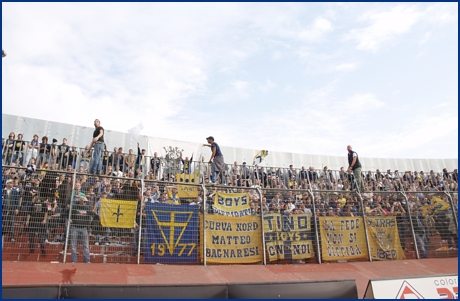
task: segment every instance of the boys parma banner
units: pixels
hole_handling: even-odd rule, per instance
[[[322,258],[326,261],[348,260],[353,259],[368,258],[368,253],[363,222],[362,217],[319,217],[322,253]]]
[[[249,197],[247,193],[223,193],[219,192],[215,194],[214,205],[212,205],[213,211],[216,214],[227,216],[238,217],[247,216],[251,216],[251,212],[250,203]]]
[[[205,226],[206,244],[206,260],[208,263],[233,264],[262,262],[263,256],[261,222],[260,217],[255,216],[233,217],[218,215],[206,214],[206,224],[203,226],[203,219],[200,219],[201,223],[201,227]],[[203,253],[200,258],[203,260]]]
[[[198,206],[161,204],[148,202],[145,207],[146,217],[146,250],[144,258],[144,262],[171,263],[194,263],[198,262],[199,219],[198,210]]]
[[[133,229],[135,224],[135,219],[138,201],[126,200],[108,199],[102,198],[101,201],[100,211],[100,215],[101,225],[104,227],[127,228]]]
[[[269,214],[265,214],[263,218],[266,248],[270,261],[281,259],[288,260],[299,260],[313,257],[314,255],[313,244],[312,243],[314,238],[311,229],[311,215],[307,214],[297,214],[293,215],[289,214],[284,214],[273,213]]]
[[[390,216],[386,217],[382,216],[374,216],[370,217],[366,217],[365,219],[367,226],[369,242],[372,260],[390,260],[405,259],[405,255],[400,243],[400,241],[396,218],[395,216]]]

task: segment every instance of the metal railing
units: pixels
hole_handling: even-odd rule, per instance
[[[203,264],[256,263],[321,263],[325,261],[376,260],[457,256],[457,192],[443,191],[420,191],[412,192],[410,188],[397,191],[366,191],[359,193],[352,191],[315,189],[315,178],[307,178],[306,189],[267,188],[258,185],[257,176],[252,187],[225,185],[206,186],[206,173],[194,172],[194,165],[187,174],[171,170],[163,181],[133,176],[91,175],[74,170],[36,169],[4,165],[2,173],[2,216],[3,260],[30,260],[71,262]]]

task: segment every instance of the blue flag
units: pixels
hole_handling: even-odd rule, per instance
[[[144,258],[144,262],[171,263],[194,263],[198,262],[199,233],[199,221],[198,206],[190,205],[175,205],[152,203],[146,203],[145,209],[147,218],[146,223],[146,250]]]

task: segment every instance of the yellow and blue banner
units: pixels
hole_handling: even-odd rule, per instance
[[[135,219],[137,207],[137,201],[127,200],[108,199],[102,198],[101,200],[100,213],[100,217],[101,223],[103,227],[128,228],[134,228],[135,223]]]
[[[199,219],[201,224],[200,228],[205,227],[206,243],[206,261],[209,263],[218,263],[222,264],[226,263],[233,264],[262,262],[263,258],[262,235],[260,217],[254,216],[234,217],[230,217],[219,215],[206,215],[206,222],[203,226],[203,219]],[[203,253],[200,258],[203,260]]]
[[[432,197],[431,201],[434,211],[435,215],[438,212],[443,211],[448,209],[450,205],[449,204],[448,202],[438,197],[434,196],[435,197]]]
[[[247,193],[224,193],[218,192],[215,196],[213,208],[213,212],[216,214],[235,217],[250,216],[251,212],[249,196]]]
[[[363,221],[363,217],[319,217],[321,241],[322,252],[321,252],[323,260],[327,261],[348,260],[353,259],[368,258],[368,251],[366,241]]]
[[[262,163],[265,158],[268,154],[268,150],[261,150],[255,154],[253,161],[253,165],[256,165]]]
[[[311,215],[307,214],[285,214],[271,213],[269,214],[264,214],[263,220],[265,236],[266,249],[269,256],[269,260],[273,261],[281,259],[288,260],[299,260],[314,257],[313,240],[313,235],[311,229]]]
[[[405,259],[405,254],[401,247],[396,218],[395,216],[372,216],[364,218],[367,224],[369,243],[372,259],[373,260],[396,260]]]
[[[198,206],[186,205],[174,205],[154,203],[146,203],[145,211],[146,213],[146,250],[144,258],[144,262],[171,263],[194,263],[198,261],[199,218],[198,213]]]

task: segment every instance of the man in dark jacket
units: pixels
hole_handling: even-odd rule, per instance
[[[77,263],[77,256],[78,242],[81,242],[84,259],[84,263],[90,263],[89,243],[88,232],[88,226],[90,226],[92,212],[91,208],[87,205],[88,201],[86,197],[80,196],[77,199],[77,203],[73,205],[71,210],[70,229],[70,237],[72,249],[71,254],[71,258],[73,263]]]

